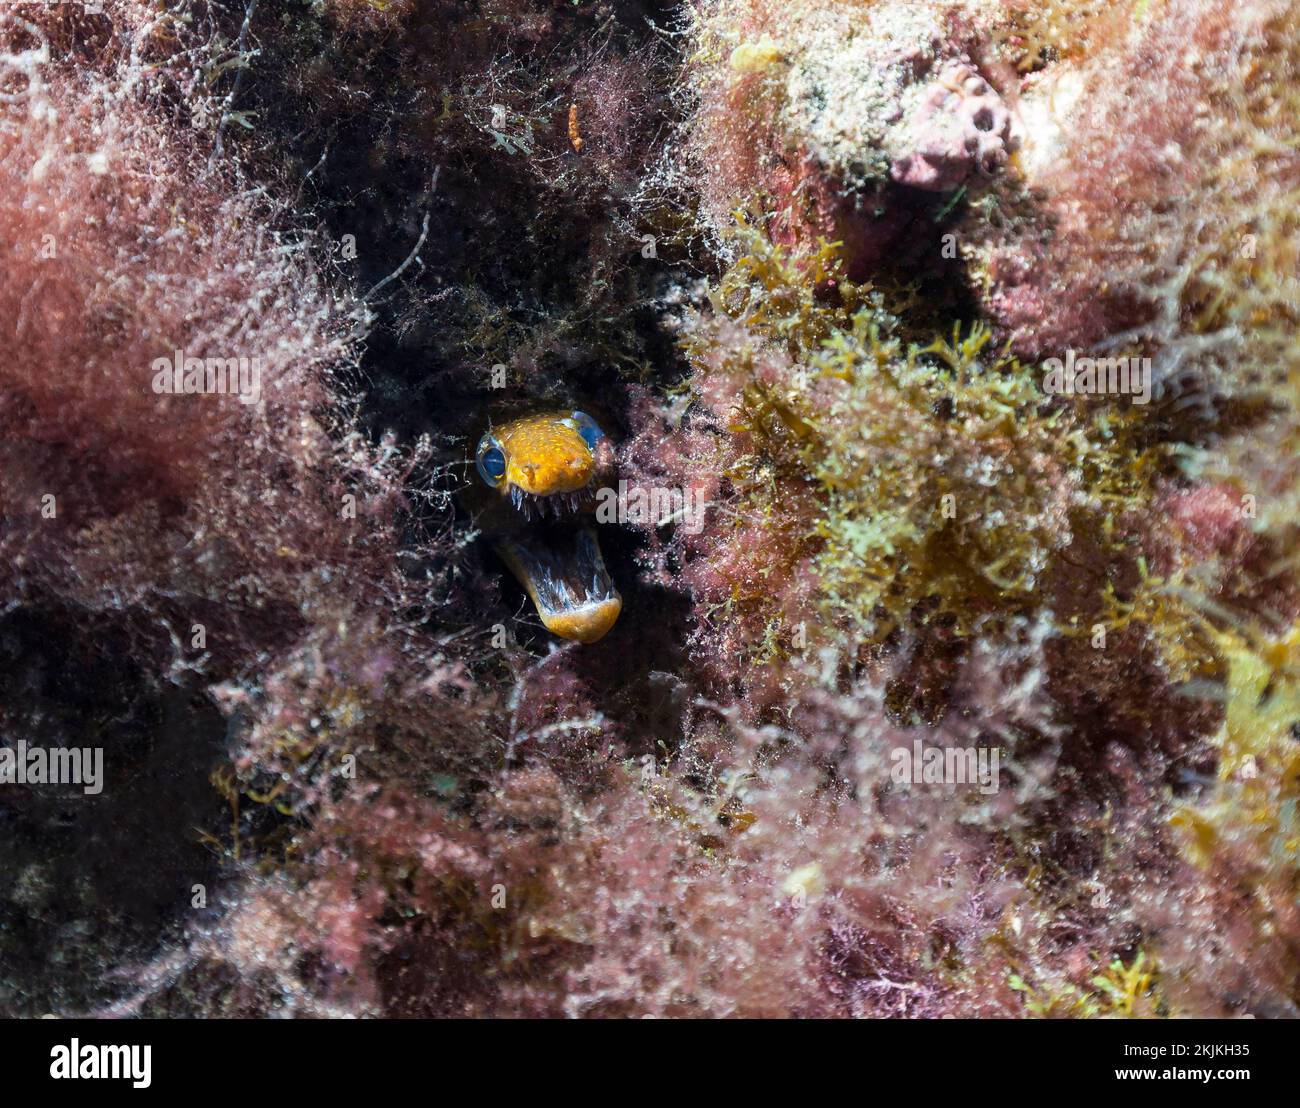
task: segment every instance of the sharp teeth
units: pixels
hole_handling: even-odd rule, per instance
[[[582,509],[584,489],[574,492],[553,494],[549,496],[540,496],[529,493],[518,487],[511,485],[509,491],[509,495],[512,506],[530,521],[536,518],[545,519],[549,514],[558,520],[566,516],[576,514]]]

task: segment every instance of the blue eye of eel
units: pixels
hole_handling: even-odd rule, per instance
[[[477,467],[481,476],[487,485],[494,487],[504,478],[506,471],[506,460],[503,451],[498,447],[485,442],[480,448],[477,459]]]
[[[590,416],[581,411],[574,411],[571,417],[579,434],[590,449],[594,450],[599,441],[605,437],[604,433]]]

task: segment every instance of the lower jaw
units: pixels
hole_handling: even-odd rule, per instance
[[[621,598],[616,594],[611,598],[572,609],[549,613],[538,608],[539,615],[549,631],[562,638],[587,644],[597,642],[612,628],[621,611]]]
[[[597,642],[612,628],[621,611],[621,600],[605,568],[594,530],[587,528],[536,527],[498,543],[498,552],[528,593],[543,623],[550,632],[565,639],[585,643]]]

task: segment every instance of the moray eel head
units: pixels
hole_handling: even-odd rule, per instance
[[[508,499],[526,519],[570,514],[579,509],[600,468],[608,464],[613,452],[603,432],[591,417],[580,411],[545,413],[514,420],[483,436],[477,449],[477,467],[482,481]]]
[[[581,411],[561,411],[523,417],[496,428],[481,438],[475,455],[479,478],[513,508],[513,522],[496,541],[497,551],[526,590],[546,628],[560,637],[585,643],[598,641],[612,627],[621,611],[621,600],[605,567],[594,529],[580,522],[580,514],[589,507],[596,478],[612,466],[613,448],[593,419]]]

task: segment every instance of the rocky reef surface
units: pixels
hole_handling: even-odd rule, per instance
[[[1300,1015],[1300,347],[1299,343],[1300,9],[1284,0],[692,0],[103,1],[0,6],[0,829],[0,1014],[387,1016],[1275,1017]],[[561,407],[590,411],[610,438],[627,505],[599,530],[623,612],[597,644],[551,637],[464,507],[480,435],[495,419]],[[33,767],[80,766],[95,780],[40,781]]]

